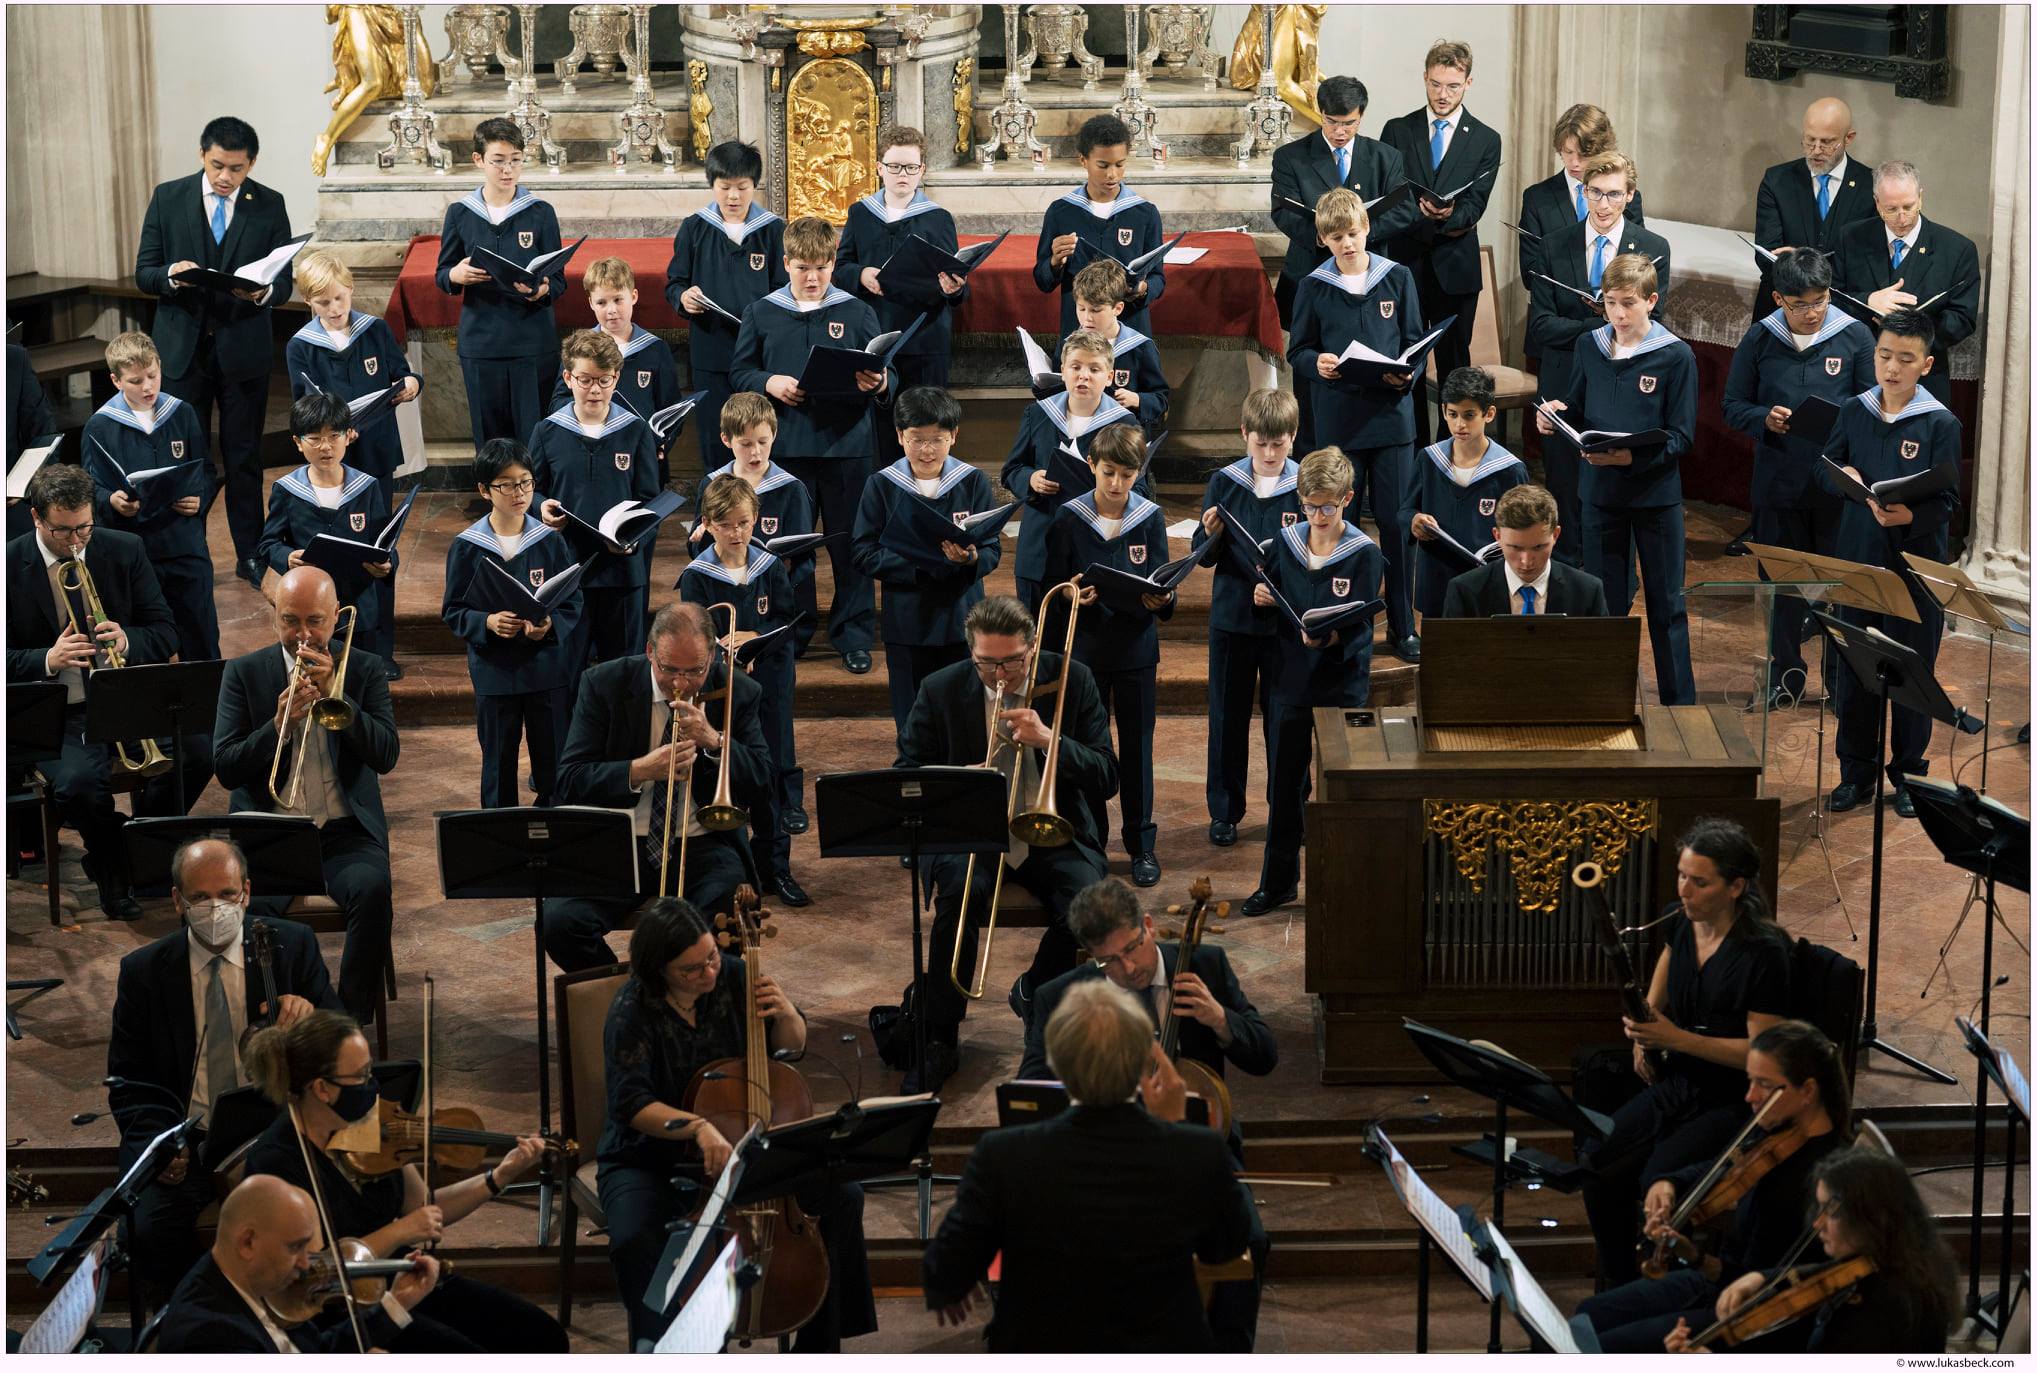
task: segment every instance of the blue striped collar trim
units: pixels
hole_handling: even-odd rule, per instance
[[[1112,352],[1114,358],[1122,355],[1149,341],[1147,336],[1127,326],[1121,325],[1118,334],[1112,342]]]
[[[1472,481],[1480,480],[1514,465],[1524,466],[1520,459],[1489,438],[1487,450],[1473,471]],[[1447,477],[1454,473],[1452,451],[1454,440],[1446,439],[1422,450]]]
[[[166,392],[159,392],[150,424],[145,426],[121,394],[117,392],[95,413],[143,433],[152,433],[184,402]]]
[[[912,201],[903,209],[895,211],[891,210],[881,189],[862,198],[859,204],[876,218],[887,224],[900,222],[939,208],[923,190],[917,190]]]
[[[620,350],[625,357],[631,356],[651,346],[659,340],[657,335],[639,325],[632,324],[632,333],[628,340],[620,345]]]
[[[694,212],[695,216],[703,218],[716,234],[739,241],[744,240],[780,217],[757,202],[753,202],[744,222],[732,236],[717,206],[710,202]]]
[[[1095,503],[1095,492],[1091,491],[1066,503],[1063,508],[1072,510],[1091,527],[1096,534],[1107,542],[1121,537],[1139,524],[1148,513],[1159,507],[1135,491],[1129,493],[1125,510],[1119,521],[1117,535],[1105,534],[1103,522],[1106,518],[1098,510]]]
[[[1121,182],[1116,198],[1109,202],[1094,202],[1087,196],[1085,187],[1078,187],[1064,194],[1061,199],[1080,208],[1086,213],[1096,216],[1099,203],[1108,206],[1104,214],[1098,217],[1111,218],[1124,211],[1145,203],[1144,199],[1127,185]]]
[[[760,495],[791,483],[796,483],[797,479],[784,469],[775,465],[767,466],[767,473],[763,480],[752,484],[755,491]],[[740,475],[736,472],[734,463],[730,463],[710,473],[709,480],[723,476]]]
[[[1658,322],[1651,321],[1649,332],[1627,357],[1638,357],[1677,343],[1677,338]],[[1610,323],[1592,332],[1592,336],[1603,355],[1611,359],[1614,346],[1614,328]]]
[[[573,406],[570,402],[546,417],[548,421],[566,429],[578,438],[605,438],[639,420],[626,404],[611,404],[606,422],[599,435],[588,435],[575,415]]]
[[[283,487],[302,500],[315,505],[319,503],[317,492],[310,479],[310,468],[307,464],[278,479],[275,485]],[[375,478],[370,474],[358,471],[342,463],[341,503],[342,507],[357,497],[362,491],[375,484]]]
[[[1305,519],[1283,528],[1282,536],[1287,546],[1305,569],[1310,566],[1309,525]],[[1326,568],[1374,541],[1357,528],[1347,522],[1343,528],[1343,537],[1324,564]]]
[[[492,554],[501,555],[502,549],[491,526],[489,515],[483,515],[456,536],[456,541],[464,540],[475,544]],[[517,557],[528,551],[544,536],[554,532],[527,511],[521,531]]]
[[[345,353],[377,317],[354,310],[350,315],[347,332],[343,340],[334,338],[319,320],[315,317],[297,331],[292,338],[338,353]]]
[[[1823,324],[1817,334],[1812,338],[1810,346],[1815,347],[1842,332],[1857,321],[1834,305],[1828,305]],[[1795,348],[1795,337],[1788,325],[1784,310],[1778,309],[1758,322],[1785,344]]]
[[[1884,414],[1881,404],[1882,387],[1878,384],[1855,398],[1872,414],[1887,423],[1895,423],[1934,411],[1944,411],[1948,408],[1920,386],[1909,403],[1898,413],[1892,416]]]
[[[1251,493],[1256,494],[1256,477],[1249,455],[1221,469],[1224,474]],[[1282,472],[1271,494],[1278,495],[1294,491],[1298,478],[1298,464],[1291,459],[1283,460]]]
[[[812,310],[801,310],[801,304],[792,295],[789,285],[778,288],[762,299],[794,314],[816,313],[843,302],[856,300],[855,296],[831,284],[821,302]]]
[[[1354,288],[1338,268],[1334,258],[1327,259],[1310,273],[1311,277],[1322,280],[1349,293],[1362,295],[1371,291],[1397,264],[1378,252],[1369,252],[1367,271],[1359,285]]]
[[[1064,391],[1038,402],[1051,420],[1067,437],[1073,440],[1123,418],[1130,419],[1130,412],[1108,395],[1103,397],[1095,414],[1078,430],[1070,427],[1074,421],[1069,412],[1069,394]]]
[[[463,197],[459,203],[490,223],[498,225],[506,221],[538,201],[537,197],[526,187],[519,184],[510,204],[498,212],[486,203],[482,190],[478,187]]]
[[[935,495],[944,495],[965,478],[973,469],[971,465],[956,458],[952,454],[947,457],[938,479]],[[905,489],[919,495],[918,479],[913,475],[909,459],[902,457],[881,470],[880,474]]]
[[[741,576],[721,563],[715,545],[710,541],[704,550],[691,560],[687,570],[696,570],[732,585],[744,585],[753,582],[763,575],[778,559],[769,551],[754,543],[749,546],[746,566]]]

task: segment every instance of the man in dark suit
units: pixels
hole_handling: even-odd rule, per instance
[[[964,623],[971,660],[940,669],[923,681],[902,732],[896,767],[979,766],[986,757],[993,722],[1004,738],[994,762],[1009,778],[1017,767],[1020,810],[1031,809],[1042,776],[1056,698],[1051,690],[1029,704],[1019,699],[1031,659],[1038,654],[1036,683],[1050,688],[1063,671],[1064,659],[1036,645],[1033,620],[1019,600],[999,596],[977,602]],[[1059,745],[1055,806],[1074,831],[1071,841],[1058,847],[1027,846],[1015,839],[1006,856],[1006,880],[1020,883],[1045,905],[1051,916],[1028,971],[1014,981],[1007,1002],[1023,1022],[1036,989],[1073,967],[1078,949],[1064,921],[1076,894],[1105,875],[1106,800],[1119,788],[1107,717],[1092,675],[1080,661],[1067,664],[1069,693]],[[927,884],[936,890],[926,989],[927,1062],[915,1065],[905,1081],[907,1092],[934,1091],[958,1063],[957,1037],[967,1004],[947,974],[961,932],[963,979],[976,966],[977,944],[999,869],[987,856],[978,860],[967,895],[971,929],[959,931],[968,858],[946,855],[926,860]],[[1001,690],[1006,708],[991,721],[995,695]]]
[[[1922,388],[1941,404],[1950,405],[1950,351],[1974,332],[1978,319],[1980,272],[1976,247],[1968,237],[1923,217],[1924,198],[1917,169],[1909,162],[1889,161],[1875,167],[1873,193],[1878,222],[1856,222],[1841,233],[1833,270],[1833,287],[1863,301],[1877,317],[1905,308],[1923,308],[1937,326],[1930,369],[1923,375]]]
[[[1438,380],[1470,362],[1470,342],[1483,281],[1478,226],[1494,186],[1502,155],[1502,137],[1462,107],[1472,80],[1472,52],[1468,44],[1445,40],[1433,44],[1424,61],[1427,102],[1423,108],[1388,122],[1381,131],[1382,141],[1397,152],[1413,180],[1439,193],[1472,183],[1454,202],[1440,202],[1422,194],[1416,198],[1418,215],[1406,233],[1382,243],[1383,254],[1413,271],[1424,317],[1431,327],[1447,317],[1456,320],[1434,352]],[[1431,428],[1429,408],[1417,398],[1415,447],[1427,448],[1432,432],[1448,433],[1446,427]]]
[[[7,404],[6,456],[9,470],[34,440],[52,433],[53,424],[45,390],[35,371],[33,362],[26,349],[17,343],[8,342],[5,349]],[[27,502],[17,497],[7,502],[6,538],[10,540],[33,530]]]
[[[1606,617],[1609,613],[1602,582],[1592,574],[1552,560],[1560,535],[1557,504],[1546,488],[1523,484],[1501,495],[1496,508],[1494,536],[1502,548],[1502,561],[1457,576],[1447,585],[1443,618],[1483,618],[1502,615],[1539,614]]]
[[[1802,156],[1767,168],[1757,189],[1755,243],[1771,253],[1785,247],[1810,247],[1832,256],[1844,231],[1854,224],[1877,217],[1872,185],[1871,164],[1849,156],[1856,134],[1849,105],[1834,96],[1813,101],[1803,116],[1801,135]],[[1757,252],[1756,257],[1760,278],[1754,305],[1756,319],[1768,313],[1773,288],[1771,264]]]
[[[59,683],[67,692],[62,756],[36,765],[50,782],[63,823],[77,831],[85,847],[84,868],[96,885],[100,907],[111,920],[134,920],[142,911],[131,894],[130,869],[121,832],[125,819],[115,807],[108,782],[114,754],[109,744],[85,742],[87,684],[96,670],[108,667],[108,649],[121,653],[128,665],[166,662],[175,648],[175,624],[139,537],[115,530],[94,531],[93,480],[80,466],[61,464],[43,467],[31,481],[26,494],[34,529],[7,544],[7,674],[9,683]],[[81,558],[100,600],[103,616],[93,637],[72,628],[67,598],[82,624],[87,614],[82,594],[58,588],[59,566]],[[147,783],[137,803],[137,814],[174,814],[174,778],[168,773]],[[181,759],[194,798],[211,770],[201,744]],[[127,757],[139,761],[141,740],[126,742]]]
[[[346,912],[347,931],[338,980],[339,997],[350,1015],[365,1025],[374,1021],[379,986],[389,959],[393,912],[387,826],[378,781],[397,764],[400,749],[384,664],[356,643],[349,652],[340,694],[353,713],[345,729],[329,730],[305,722],[312,703],[332,694],[336,661],[331,642],[339,612],[333,580],[320,568],[304,565],[287,572],[278,586],[274,616],[278,643],[232,659],[225,668],[214,731],[220,782],[233,788],[230,809],[308,816],[318,822],[325,892]],[[268,780],[282,734],[288,737],[276,776],[285,798],[273,795]],[[263,913],[280,915],[287,901],[268,897]],[[293,654],[304,670],[293,689],[289,683]],[[289,779],[301,770],[293,798]]]
[[[1518,223],[1520,229],[1519,268],[1522,281],[1530,281],[1534,272],[1543,270],[1542,245],[1551,237],[1586,219],[1588,209],[1582,180],[1585,163],[1602,152],[1618,151],[1617,133],[1604,111],[1595,105],[1579,103],[1566,109],[1552,128],[1551,147],[1562,163],[1562,170],[1528,187],[1523,193]],[[1646,226],[1638,187],[1625,207],[1624,220],[1633,227]]]
[[[705,915],[729,912],[736,887],[757,881],[745,826],[719,832],[701,826],[695,811],[713,800],[726,748],[733,803],[752,814],[766,801],[776,775],[760,724],[761,687],[745,672],[730,674],[705,606],[674,601],[653,617],[644,653],[599,664],[582,677],[557,775],[558,804],[596,806],[633,811],[639,844],[639,891],[630,900],[546,899],[542,918],[545,948],[554,963],[570,972],[617,961],[603,937],[659,893],[659,874],[668,864],[675,877],[665,894],[680,895]],[[670,853],[660,851],[667,829],[667,771],[679,778],[677,793],[684,812],[669,815]],[[685,865],[678,868],[684,835]]]
[[[165,1353],[357,1353],[391,1346],[409,1321],[409,1312],[434,1289],[439,1272],[438,1259],[423,1253],[413,1255],[414,1271],[398,1275],[379,1303],[359,1309],[359,1338],[345,1314],[326,1314],[309,1323],[285,1327],[267,1308],[310,1268],[309,1257],[321,1226],[311,1196],[278,1176],[263,1174],[247,1178],[224,1200],[215,1245],[185,1274],[165,1308],[156,1332],[155,1351]]]
[[[1282,327],[1289,326],[1293,297],[1300,281],[1331,255],[1316,236],[1315,205],[1323,193],[1341,186],[1356,191],[1366,202],[1374,201],[1394,190],[1404,177],[1402,156],[1386,144],[1358,133],[1369,100],[1365,86],[1354,77],[1334,76],[1321,83],[1315,99],[1323,120],[1321,131],[1298,138],[1276,150],[1272,160],[1271,217],[1290,241],[1275,290]],[[1412,226],[1419,215],[1412,197],[1403,197],[1373,215],[1369,240],[1381,244]]]
[[[923,1256],[923,1286],[928,1307],[945,1323],[960,1321],[994,1254],[1002,1252],[1001,1287],[987,1334],[990,1352],[1210,1352],[1216,1345],[1195,1284],[1194,1260],[1223,1263],[1244,1254],[1252,1227],[1252,1202],[1221,1139],[1208,1129],[1180,1124],[1186,1097],[1178,1075],[1153,1040],[1150,1019],[1128,991],[1093,979],[1067,992],[1045,1031],[1047,1061],[1068,1090],[1072,1109],[1041,1123],[986,1133],[970,1156],[951,1208]]]
[[[193,840],[178,850],[171,863],[173,902],[184,923],[179,930],[123,957],[120,964],[106,1072],[125,1083],[109,1091],[109,1106],[122,1132],[118,1167],[128,1168],[159,1132],[196,1111],[208,1116],[219,1095],[243,1084],[237,1061],[240,1038],[249,1026],[293,1024],[316,1008],[340,1010],[313,932],[289,921],[264,921],[277,1005],[271,1008],[248,907],[251,891],[242,851],[229,838]],[[212,1170],[187,1153],[143,1196],[131,1222],[129,1251],[143,1274],[166,1294],[200,1254],[194,1222],[213,1197]]]
[[[219,404],[219,452],[237,571],[259,589],[261,568],[252,562],[263,524],[261,444],[272,351],[271,310],[291,296],[292,278],[287,268],[269,287],[226,293],[175,283],[173,275],[195,266],[231,273],[264,257],[292,238],[284,199],[278,192],[249,180],[260,146],[254,128],[234,117],[222,116],[209,121],[200,135],[200,175],[162,183],[153,193],[144,218],[134,271],[138,287],[160,298],[151,334],[161,355],[165,390],[191,405],[209,438],[214,399]]]
[[[1625,208],[1639,195],[1634,165],[1616,150],[1592,157],[1582,169],[1587,212],[1584,222],[1557,227],[1541,244],[1539,275],[1529,278],[1528,350],[1539,357],[1539,394],[1548,399],[1568,393],[1579,340],[1605,324],[1602,308],[1594,300],[1605,265],[1621,253],[1641,253],[1656,261],[1658,310],[1670,294],[1671,256],[1668,241],[1628,221]],[[1583,555],[1578,454],[1565,443],[1546,443],[1542,453],[1546,477],[1566,529],[1559,539],[1556,558],[1573,567],[1582,567]]]

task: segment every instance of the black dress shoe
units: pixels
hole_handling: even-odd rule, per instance
[[[113,921],[128,922],[140,920],[143,916],[143,910],[139,902],[129,893],[124,891],[113,895],[101,887],[99,895],[102,910],[108,919]]]
[[[1908,786],[1897,786],[1894,790],[1892,808],[1897,815],[1903,818],[1917,818],[1917,809]]]
[[[850,650],[841,655],[844,666],[852,675],[865,675],[873,669],[871,655],[865,650]]]
[[[393,660],[386,660],[384,666],[387,681],[397,681],[403,679],[404,671],[400,664]]]
[[[781,824],[786,833],[796,835],[806,833],[810,826],[809,814],[801,807],[796,805],[783,810],[781,817]]]
[[[959,1066],[959,1050],[956,1044],[931,1039],[926,1046],[925,1063],[907,1070],[902,1086],[903,1095],[937,1092],[947,1079],[952,1076]]]
[[[1229,847],[1236,844],[1238,836],[1237,826],[1234,822],[1214,821],[1209,825],[1208,836],[1211,843],[1219,847]]]
[[[1242,913],[1248,917],[1256,917],[1267,913],[1294,900],[1298,894],[1295,888],[1289,888],[1280,894],[1272,894],[1261,888],[1254,891],[1242,904]]]
[[[777,875],[770,884],[771,889],[788,907],[801,908],[811,905],[811,900],[789,872]]]
[[[1132,879],[1135,885],[1142,888],[1151,887],[1157,884],[1161,876],[1161,868],[1153,851],[1146,851],[1138,855],[1133,861],[1131,868]]]
[[[1390,650],[1394,656],[1409,664],[1418,664],[1420,660],[1420,641],[1418,635],[1410,634],[1391,644]]]
[[[265,569],[263,563],[251,557],[239,561],[236,567],[236,573],[259,593]]]
[[[1029,1022],[1031,998],[1032,990],[1025,974],[1021,974],[1013,983],[1008,994],[1007,1003],[1014,1014],[1023,1022]]]
[[[1856,808],[1870,798],[1871,792],[1869,788],[1854,783],[1841,783],[1828,795],[1826,807],[1827,811],[1834,814],[1846,812]]]

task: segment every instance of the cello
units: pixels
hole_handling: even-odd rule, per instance
[[[810,1088],[796,1068],[771,1056],[767,1023],[758,1005],[757,984],[763,974],[762,941],[777,934],[776,926],[766,922],[759,894],[746,884],[734,894],[734,914],[717,917],[716,943],[724,952],[744,957],[744,1057],[711,1061],[696,1072],[685,1093],[682,1108],[704,1118],[728,1140],[741,1140],[753,1120],[765,1128],[809,1118],[815,1113]],[[830,1280],[827,1252],[816,1221],[789,1195],[767,1202],[731,1208],[727,1221],[747,1261],[756,1263],[761,1278],[742,1292],[736,1321],[730,1333],[743,1343],[797,1332],[818,1312]]]
[[[1179,1042],[1183,1017],[1170,1013],[1159,1030],[1160,1050],[1174,1064],[1189,1090],[1206,1102],[1209,1128],[1226,1135],[1234,1118],[1234,1107],[1224,1079],[1205,1063],[1180,1056]],[[1195,952],[1207,933],[1223,933],[1222,928],[1209,924],[1212,915],[1220,917],[1228,913],[1228,903],[1211,908],[1212,885],[1206,876],[1197,878],[1191,886],[1189,905],[1168,907],[1168,914],[1183,917],[1178,935],[1162,932],[1178,939],[1179,956],[1176,973],[1188,972]]]

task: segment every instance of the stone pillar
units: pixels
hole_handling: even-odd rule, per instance
[[[1976,432],[1973,507],[1963,569],[1996,600],[2027,608],[2031,605],[2030,578],[2031,511],[2030,502],[2031,391],[2028,364],[2031,343],[2029,302],[2030,126],[2029,65],[2030,14],[2026,7],[2004,7],[1997,61],[1994,145],[1990,179],[1993,192],[1986,299],[1982,307],[1985,349]]]

